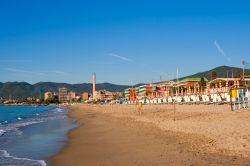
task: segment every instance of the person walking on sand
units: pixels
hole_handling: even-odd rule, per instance
[[[140,101],[138,101],[138,106],[137,104],[139,113],[141,115],[142,106],[142,102]]]

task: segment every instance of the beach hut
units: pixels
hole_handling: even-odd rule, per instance
[[[183,89],[183,93],[190,94],[196,94],[201,93],[202,87],[202,85],[206,83],[207,82],[209,81],[205,78],[200,78],[194,77],[192,78],[186,78],[182,80],[179,81],[178,86],[179,87],[182,89]]]

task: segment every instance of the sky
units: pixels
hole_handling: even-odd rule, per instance
[[[67,0],[1,0],[0,5],[0,82],[15,81],[25,81],[33,84],[42,81],[74,83],[91,82],[92,74],[96,73],[98,83],[105,82],[127,85],[163,81],[175,78],[177,69],[180,77],[211,69],[223,65],[241,67],[242,58],[250,62],[250,2],[238,0],[233,1],[227,0],[191,0],[187,1],[173,0],[122,0]]]

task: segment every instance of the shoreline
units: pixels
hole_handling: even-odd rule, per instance
[[[59,107],[51,107],[35,108],[31,106],[26,106],[22,108],[15,106],[9,107],[1,107],[1,122],[7,122],[0,125],[1,148],[0,153],[0,165],[28,165],[33,163],[35,165],[39,165],[40,161],[44,162],[42,165],[46,162],[47,165],[49,165],[49,157],[59,152],[60,149],[64,147],[64,142],[66,142],[68,133],[75,125],[72,120],[67,118],[67,115],[69,111],[65,108]]]
[[[148,113],[140,117],[134,110],[135,108],[131,106],[121,105],[116,105],[111,107],[107,105],[87,105],[79,104],[77,105],[67,107],[70,111],[68,116],[76,120],[78,125],[79,126],[69,131],[67,140],[62,149],[55,155],[50,158],[51,165],[68,165],[72,164],[77,165],[161,165],[167,164],[170,165],[181,165],[190,164],[206,165],[222,163],[222,165],[241,165],[250,163],[250,158],[241,156],[236,153],[235,154],[231,154],[226,151],[213,151],[215,146],[214,140],[208,139],[200,135],[162,129],[160,125],[141,118],[148,116]],[[182,121],[179,115],[177,113],[177,120]],[[152,109],[152,106],[146,109]]]

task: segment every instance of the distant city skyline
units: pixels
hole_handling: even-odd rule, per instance
[[[175,79],[177,67],[181,77],[208,70],[223,65],[241,67],[242,58],[249,62],[250,56],[250,12],[249,8],[250,2],[244,1],[200,1],[196,0],[186,1],[169,1],[151,0],[140,1],[136,0],[118,1],[109,0],[105,1],[85,1],[75,0],[69,1],[27,0],[21,1],[16,0],[12,1],[0,1],[0,82],[15,81],[22,81],[33,83],[43,81],[73,83],[91,83],[93,73],[97,74],[97,83],[108,82],[116,84],[127,85],[142,83],[156,82],[162,80]]]

